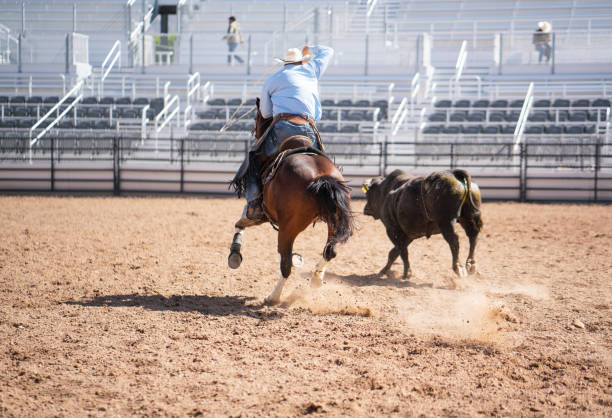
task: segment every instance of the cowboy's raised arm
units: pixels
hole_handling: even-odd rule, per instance
[[[309,53],[312,57],[306,65],[311,66],[315,72],[317,78],[320,78],[327,68],[333,56],[334,50],[330,47],[319,45],[309,46]]]

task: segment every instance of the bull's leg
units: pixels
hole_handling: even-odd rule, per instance
[[[452,255],[452,267],[454,272],[460,277],[466,276],[467,274],[463,266],[459,264],[458,260],[459,250],[459,240],[457,235],[454,230],[454,224],[456,223],[456,219],[445,222],[439,222],[440,230],[444,238],[449,245]]]
[[[386,265],[380,270],[379,275],[383,275],[388,274],[390,268],[394,262],[400,254],[400,250],[398,247],[394,247],[389,251],[388,256],[388,260]]]
[[[396,259],[401,255],[404,263],[404,278],[408,277],[407,275],[410,269],[408,258],[407,248],[408,242],[404,233],[400,230],[398,230],[387,228],[386,231],[388,236],[394,245],[394,247],[389,251],[387,264],[383,268],[379,273],[381,275],[388,274],[389,270]]]
[[[292,267],[292,249],[295,238],[295,235],[289,234],[287,233],[281,228],[278,235],[278,251],[281,256],[280,269],[281,267],[281,277],[278,281],[274,289],[263,301],[267,304],[273,305],[279,303],[284,285],[291,273]]]
[[[469,251],[468,256],[466,262],[466,267],[468,274],[473,274],[477,272],[476,264],[474,256],[478,235],[481,229],[477,226],[480,224],[479,220],[468,219],[460,222],[469,240]]]
[[[407,280],[412,274],[409,261],[408,250],[408,244],[400,248],[400,255],[402,259],[404,266],[403,276],[402,279]]]

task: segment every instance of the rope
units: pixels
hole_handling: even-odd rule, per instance
[[[242,102],[236,109],[225,123],[223,127],[218,132],[224,132],[228,129],[255,109],[256,107],[254,106],[249,110],[238,118],[234,119],[234,117],[244,105],[246,102]],[[276,63],[266,70],[255,82],[251,88],[246,95],[248,97],[255,87],[260,83],[262,79],[278,67],[280,63]]]

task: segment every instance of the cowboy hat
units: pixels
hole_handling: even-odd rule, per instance
[[[289,48],[285,53],[284,59],[276,59],[277,61],[285,64],[300,63],[310,58],[310,55],[302,55],[302,51],[297,48]]]
[[[542,22],[538,22],[538,27],[544,32],[550,32],[552,28],[552,27],[550,23],[546,21],[540,21]]]

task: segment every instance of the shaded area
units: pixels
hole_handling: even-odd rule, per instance
[[[70,305],[77,305],[87,307],[142,307],[146,309],[157,311],[190,312],[196,312],[206,315],[218,316],[237,315],[243,315],[261,319],[269,319],[283,316],[277,311],[262,311],[264,305],[255,305],[246,303],[257,298],[246,296],[224,296],[214,297],[203,295],[174,295],[167,297],[158,294],[154,295],[141,295],[133,293],[131,294],[124,294],[99,296],[81,301],[65,301],[64,303]]]
[[[328,272],[326,274],[326,279],[331,279],[353,286],[363,287],[372,286],[394,287],[399,288],[433,288],[433,283],[415,283],[408,280],[403,280],[392,277],[385,278],[379,274],[359,275],[351,275],[343,276]]]

